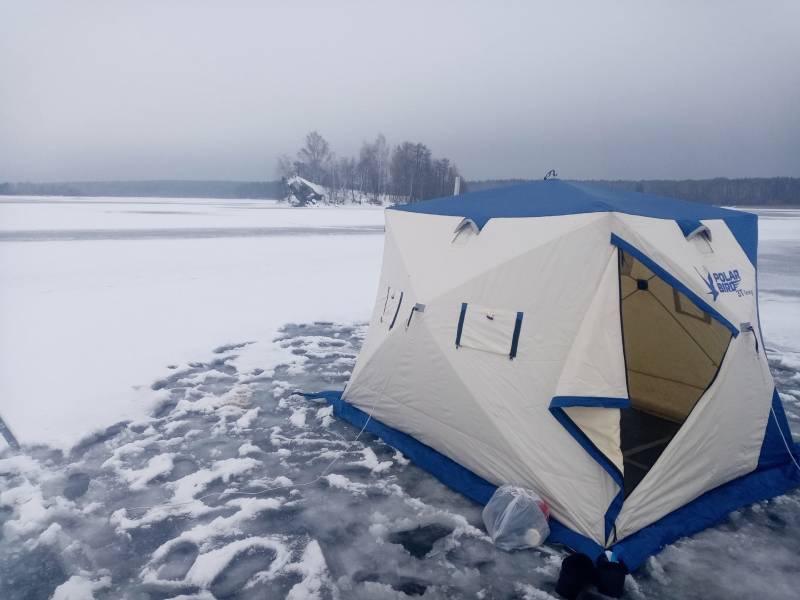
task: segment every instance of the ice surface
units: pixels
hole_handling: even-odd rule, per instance
[[[273,200],[192,199],[188,198],[52,197],[0,196],[0,232],[8,236],[11,232],[97,231],[137,230],[141,232],[168,229],[190,230],[256,228],[383,227],[383,207],[315,207],[311,209],[295,209]]]
[[[340,388],[350,374],[339,358],[356,356],[366,326],[319,323],[284,327],[273,344],[287,352],[285,364],[273,366],[271,375],[254,374],[249,359],[241,372],[235,365],[244,346],[234,346],[207,361],[193,362],[189,371],[162,383],[168,402],[149,417],[95,437],[77,453],[65,455],[42,446],[0,456],[0,574],[0,598],[49,598],[59,586],[83,586],[98,598],[408,598],[551,598],[564,549],[546,546],[530,551],[506,553],[494,547],[482,526],[480,508],[436,481],[372,435],[359,432],[331,415],[330,407],[292,394],[294,389]],[[741,510],[719,526],[668,547],[626,583],[629,598],[791,597],[800,584],[795,558],[800,550],[800,494],[795,493]],[[800,384],[778,354],[771,361],[782,390],[788,391],[787,407],[796,407]],[[171,470],[156,468],[160,456],[170,456]]]
[[[86,339],[38,336],[34,364],[23,369],[34,400],[46,388],[81,405],[81,393],[110,408],[99,416],[84,414],[86,426],[97,430],[68,451],[24,440],[22,452],[0,447],[0,598],[11,600],[46,598],[200,599],[229,598],[552,598],[564,548],[543,546],[535,550],[506,553],[493,546],[482,526],[480,507],[449,490],[372,435],[358,431],[332,416],[331,407],[295,396],[294,391],[343,387],[364,336],[375,281],[359,282],[354,274],[329,290],[289,279],[299,289],[274,285],[267,291],[247,282],[246,269],[259,270],[243,249],[218,240],[179,264],[193,274],[202,262],[215,286],[225,284],[221,295],[183,280],[190,292],[183,300],[196,321],[173,327],[174,312],[154,326],[143,321],[124,325],[131,338],[116,338],[114,328]],[[800,588],[800,492],[742,509],[716,527],[669,546],[626,582],[628,598],[794,598]],[[800,345],[798,341],[800,237],[797,213],[762,220],[762,310],[770,362],[795,433],[800,432]],[[378,269],[381,239],[339,235],[326,238],[327,248],[350,257],[354,269]],[[72,270],[70,245],[96,245],[120,261],[126,278],[137,273],[113,244],[154,244],[144,254],[162,253],[164,241],[141,242],[25,242],[51,245],[52,268]],[[125,420],[117,377],[128,384],[128,368],[150,403]],[[88,307],[70,305],[84,324],[98,306],[91,298],[99,289],[86,272],[73,289]],[[157,269],[138,280],[155,295],[175,293],[169,269]],[[112,297],[132,308],[142,297],[107,268],[104,276],[124,289]],[[64,418],[55,400],[34,413],[38,426]],[[7,280],[9,269],[6,253],[23,242],[0,242],[0,276]],[[55,300],[63,299],[68,279],[54,271]],[[310,260],[299,241],[284,248]],[[258,251],[260,260],[295,260]],[[188,337],[178,344],[165,340],[176,331]],[[333,259],[322,257],[318,268],[335,269]],[[45,272],[42,261],[24,288]],[[61,360],[77,371],[72,377],[58,366]],[[280,326],[297,313],[299,324]],[[273,305],[290,316],[270,315]],[[330,321],[314,323],[313,311]],[[375,257],[364,257],[366,247],[375,248]],[[252,303],[241,296],[261,292]],[[103,363],[106,354],[121,364]],[[223,261],[216,252],[234,252]],[[64,319],[69,310],[53,309]],[[217,301],[196,293],[205,290]],[[41,384],[52,373],[53,384]]]
[[[58,587],[52,596],[52,600],[91,600],[95,597],[94,592],[100,590],[110,587],[110,577],[104,576],[96,580],[91,580],[79,575],[75,575]]]
[[[21,444],[44,443],[68,449],[85,436],[114,422],[142,418],[164,398],[151,389],[154,377],[168,365],[184,365],[232,342],[260,341],[243,349],[241,358],[252,368],[268,369],[289,352],[269,344],[281,324],[319,319],[350,321],[366,318],[371,307],[381,263],[383,211],[375,208],[277,208],[274,202],[170,199],[30,199],[4,197],[0,201],[0,414]],[[143,234],[159,228],[179,228],[188,232],[186,238],[92,239],[86,230],[126,230]],[[240,227],[302,228],[304,235],[224,237],[232,231]],[[2,236],[32,230],[67,232],[70,241],[10,241]],[[202,229],[215,228],[215,237],[190,237]],[[350,234],[333,233],[331,227],[350,227]],[[217,378],[226,376],[215,371],[202,376]]]

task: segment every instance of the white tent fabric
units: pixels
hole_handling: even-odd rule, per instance
[[[412,436],[494,484],[514,484],[533,489],[550,504],[553,515],[571,529],[605,546],[620,540],[716,486],[756,468],[774,386],[763,351],[755,351],[755,336],[759,336],[753,267],[723,220],[703,220],[713,241],[710,255],[686,238],[673,220],[604,212],[517,218],[493,218],[480,229],[469,227],[457,232],[465,217],[387,210],[384,260],[378,292],[367,338],[342,398],[386,424]],[[619,249],[612,236],[642,253],[692,293],[712,304],[719,316],[737,329],[750,322],[755,330],[732,337],[719,372],[664,451],[611,519],[616,528],[611,533],[606,523],[611,505],[623,494],[618,480],[550,411],[555,398],[565,399],[564,414],[616,470],[625,471],[620,434],[620,414],[628,397],[620,302]],[[738,270],[740,293],[722,293],[712,301],[705,277]],[[515,328],[519,330],[515,356],[513,350]]]

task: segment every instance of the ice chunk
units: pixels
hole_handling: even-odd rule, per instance
[[[84,576],[78,575],[74,575],[55,589],[51,600],[91,600],[95,599],[94,592],[110,587],[111,583],[111,578],[107,575],[94,580]]]

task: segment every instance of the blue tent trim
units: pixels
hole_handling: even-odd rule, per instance
[[[682,233],[687,238],[694,233],[701,229],[704,229],[705,227],[699,220],[695,219],[677,219],[676,222]]]
[[[555,396],[551,401],[550,408],[579,407],[619,408],[630,408],[631,403],[629,398],[582,396]]]
[[[792,436],[782,403],[776,387],[773,392],[771,408],[763,441],[758,463],[758,470],[782,464],[787,461],[787,454],[786,445],[792,445]]]
[[[460,342],[463,330],[464,323],[467,309],[468,305],[467,303],[462,303],[459,315],[459,318],[457,326],[456,340],[455,342],[456,348],[460,348]]]
[[[757,216],[750,213],[720,208],[711,205],[648,194],[612,190],[595,185],[552,179],[544,181],[538,181],[402,205],[391,206],[390,210],[461,217],[471,219],[480,231],[491,218],[518,218],[552,216],[601,212],[614,212],[647,217],[674,220],[690,220],[719,219],[724,221],[754,266],[757,262]]]
[[[783,448],[783,462],[767,468],[758,467],[754,472],[713,489],[686,505],[610,547],[625,563],[631,571],[641,566],[648,557],[656,554],[670,543],[714,525],[724,520],[730,512],[756,502],[768,499],[785,493],[800,485],[800,476]],[[343,400],[341,391],[326,391],[313,394],[301,394],[306,397],[323,399],[332,405],[336,416],[379,437],[385,442],[400,451],[419,467],[427,471],[449,487],[479,504],[486,504],[497,487],[449,458],[405,433],[384,424]],[[587,537],[575,532],[551,516],[548,543],[559,543],[597,559],[603,550],[601,546]],[[800,456],[800,445],[794,445],[794,453]]]
[[[519,341],[524,313],[522,312],[516,312],[515,326],[513,332],[512,338],[512,342],[510,351],[509,356],[512,361],[517,355]]]
[[[646,266],[661,279],[673,287],[681,292],[699,308],[709,314],[731,331],[733,337],[737,337],[739,333],[739,329],[735,326],[719,312],[706,302],[679,280],[638,249],[615,234],[611,234],[611,243],[619,248],[632,255]]]

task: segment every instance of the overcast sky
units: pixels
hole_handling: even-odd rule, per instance
[[[362,141],[382,131],[393,144],[407,139],[427,143],[435,155],[453,158],[467,178],[541,177],[552,166],[565,178],[681,178],[800,175],[800,1],[572,2],[395,2],[270,2],[174,0],[86,1],[0,1],[0,182],[113,179],[273,179],[277,155],[296,150],[306,132],[317,128],[340,154],[356,153]]]

